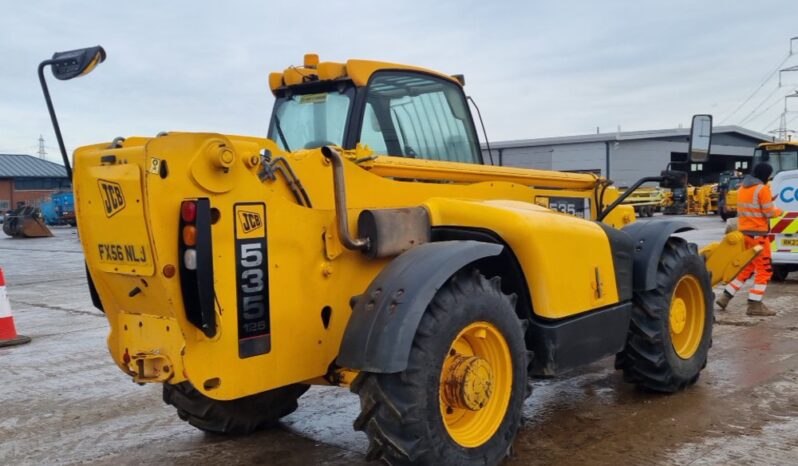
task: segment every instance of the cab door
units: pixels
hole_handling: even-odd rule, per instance
[[[454,81],[420,72],[410,71],[378,71],[372,76],[367,87],[361,129],[358,142],[369,146],[376,154],[441,161],[472,163],[482,163],[482,157],[473,121],[461,86]]]

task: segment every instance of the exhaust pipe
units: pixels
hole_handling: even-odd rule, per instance
[[[322,155],[332,164],[333,170],[334,201],[337,220],[337,231],[342,244],[348,249],[353,250],[365,251],[369,249],[369,238],[356,238],[352,236],[349,230],[346,196],[346,192],[343,162],[341,155],[337,150],[329,146],[323,146],[321,149]]]

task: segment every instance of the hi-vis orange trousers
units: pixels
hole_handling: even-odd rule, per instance
[[[771,243],[768,236],[761,236],[753,237],[745,235],[745,246],[749,249],[757,245],[762,245],[763,251],[740,272],[736,278],[726,285],[725,291],[733,296],[753,274],[754,276],[754,286],[749,290],[748,299],[751,301],[762,301],[767,285],[772,275],[771,252]]]

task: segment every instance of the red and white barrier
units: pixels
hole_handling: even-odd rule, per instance
[[[9,300],[8,300],[2,268],[0,268],[0,347],[11,346],[27,343],[31,341],[30,337],[17,334]]]

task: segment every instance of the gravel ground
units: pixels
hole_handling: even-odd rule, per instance
[[[358,411],[358,399],[345,389],[315,387],[300,399],[300,410],[285,418],[280,428],[246,437],[228,438],[203,434],[179,420],[172,408],[163,404],[158,385],[137,386],[115,367],[105,347],[108,325],[102,314],[91,306],[84,277],[82,255],[74,228],[56,228],[54,238],[23,240],[0,238],[0,265],[4,269],[18,331],[34,338],[32,344],[0,350],[0,464],[250,464],[255,463],[349,465],[364,464],[366,437],[350,427]],[[525,403],[523,422],[509,464],[798,464],[798,285],[798,273],[789,281],[769,287],[766,302],[780,312],[776,318],[755,319],[744,316],[744,297],[733,302],[728,312],[718,313],[710,362],[695,387],[670,397],[643,393],[623,383],[610,358],[556,379],[534,381],[534,393]],[[684,218],[699,229],[684,236],[702,245],[721,237],[724,223],[712,218]]]

